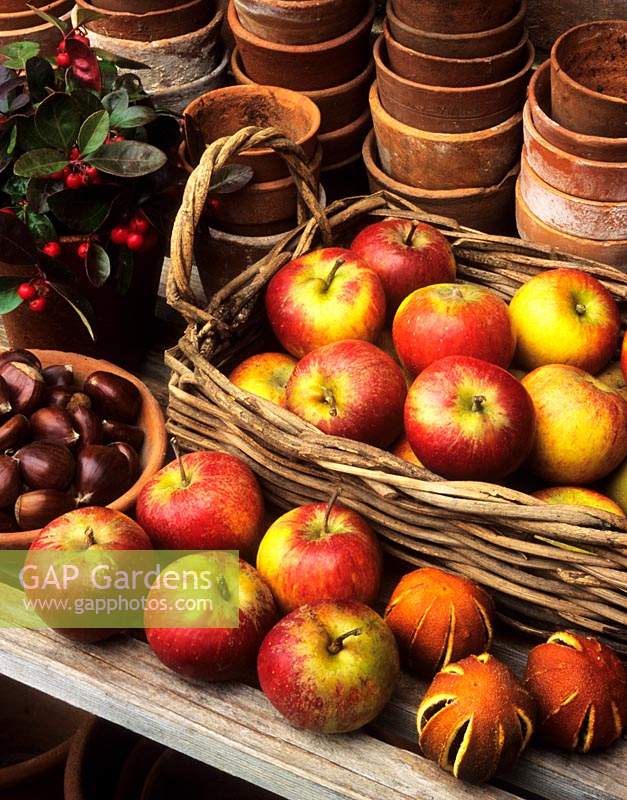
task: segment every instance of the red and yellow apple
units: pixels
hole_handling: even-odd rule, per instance
[[[379,593],[382,560],[380,547],[374,531],[359,514],[339,504],[331,502],[310,504],[293,509],[282,516],[271,525],[261,541],[257,556],[257,570],[270,586],[275,597],[283,611],[288,612],[300,606],[324,600],[356,600],[369,604],[373,603]]]
[[[515,339],[507,305],[493,292],[481,286],[448,283],[425,287],[414,292],[402,302],[394,318],[393,327],[393,339],[396,350],[403,364],[414,376],[434,362],[448,356],[468,356],[490,362],[505,368],[509,366],[515,350]]]
[[[253,559],[263,531],[264,505],[258,481],[248,466],[238,458],[223,452],[198,452],[185,455],[166,466],[146,483],[139,495],[136,506],[136,517],[149,535],[155,547],[162,549],[215,550],[226,549],[239,550],[246,559]]]
[[[518,289],[510,304],[510,312],[517,338],[516,361],[528,371],[547,364],[567,364],[595,374],[607,365],[616,350],[620,328],[620,317],[618,305],[608,290],[593,276],[576,269],[560,268],[536,275]]]
[[[620,506],[625,514],[627,514],[627,459],[610,475],[607,483],[604,488],[610,498]]]
[[[425,467],[412,449],[406,436],[401,436],[394,445],[391,451],[392,453],[402,459],[420,467]]]
[[[297,362],[294,358],[286,354],[270,352],[252,356],[241,363],[230,373],[229,379],[233,384],[244,390],[282,406],[285,406],[285,393],[287,384]]]
[[[627,401],[627,380],[623,374],[623,370],[620,363],[614,362],[609,365],[602,371],[596,375],[599,380],[606,384],[612,389],[617,392]]]
[[[403,406],[406,395],[406,383],[399,365],[389,356],[370,343],[357,340],[348,340],[324,346],[307,355],[299,362],[288,383],[286,407],[327,434],[356,440],[385,448],[397,437],[402,428]]]
[[[620,361],[624,379],[627,381],[627,332],[623,339],[621,351],[621,361]]]
[[[398,219],[387,219],[368,226],[358,234],[350,249],[366,262],[381,278],[385,291],[388,304],[388,313],[393,315],[403,299],[416,289],[433,284],[454,281],[456,276],[456,262],[448,241],[437,229],[427,224],[415,221]]]
[[[452,356],[435,362],[421,372],[408,392],[405,408],[405,430],[411,447],[424,467],[448,479],[497,481],[514,472],[526,459],[532,447],[535,428],[535,417],[532,401],[522,384],[505,370],[493,364],[466,356]]]
[[[598,509],[621,516],[625,516],[621,507],[609,497],[589,488],[583,487],[569,486],[567,487],[551,487],[533,492],[533,496],[550,504],[585,506]]]
[[[373,342],[377,339],[384,325],[386,312],[385,292],[379,276],[351,251],[340,248],[327,248],[314,251],[292,261],[278,271],[269,283],[266,293],[266,310],[271,327],[282,346],[295,357],[299,358],[324,345],[346,339],[358,339]]]
[[[367,606],[355,601],[344,601],[302,606],[285,617],[268,633],[260,649],[257,665],[261,688],[275,708],[294,726],[322,733],[342,733],[354,731],[369,723],[381,712],[393,693],[399,674],[399,656],[393,634],[378,614]]]
[[[555,364],[540,367],[527,375],[522,382],[532,399],[536,411],[537,431],[529,462],[530,469],[545,482],[558,485],[584,485],[603,479],[627,457],[627,401],[601,381],[577,367]]]

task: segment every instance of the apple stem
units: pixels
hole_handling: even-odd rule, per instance
[[[88,527],[85,531],[85,536],[87,540],[88,546],[89,547],[96,545],[96,541],[94,532],[92,528]]]
[[[339,487],[336,487],[327,504],[323,520],[323,533],[329,533],[328,524],[330,515],[339,495],[340,489]]]
[[[575,307],[575,309],[576,313],[580,316],[584,316],[585,315],[587,310],[586,305],[581,303],[577,303]]]
[[[181,480],[183,487],[187,487],[190,483],[188,475],[186,473],[183,462],[178,441],[173,435],[170,440],[171,445],[175,455],[178,465],[180,473]]]
[[[323,396],[323,400],[330,408],[330,414],[333,418],[337,416],[337,408],[335,400],[333,393],[330,389],[324,389]]]
[[[471,411],[475,412],[479,412],[483,411],[484,405],[486,401],[486,396],[473,396]]]
[[[361,628],[355,628],[339,636],[331,642],[328,646],[328,651],[332,654],[338,654],[343,648],[343,644],[346,639],[353,636],[358,636],[362,634]]]
[[[231,594],[228,585],[224,576],[220,575],[218,579],[218,588],[219,592],[223,599],[227,602],[231,600]]]
[[[412,245],[414,235],[417,228],[417,222],[412,222],[409,231],[404,240],[404,243],[407,247]]]
[[[325,280],[323,292],[327,292],[328,291],[335,276],[340,267],[345,263],[345,258],[341,257],[337,258],[330,272]]]

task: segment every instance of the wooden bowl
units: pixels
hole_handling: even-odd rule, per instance
[[[514,8],[514,0],[460,0],[414,0],[391,0],[394,11],[401,21],[412,27],[420,24],[423,29],[427,31],[452,35],[472,33],[493,29],[504,24],[511,19]]]
[[[399,122],[386,112],[380,101],[376,84],[372,84],[370,102],[380,161],[385,172],[393,178],[411,186],[429,190],[454,189],[492,186],[500,182],[519,158],[522,141],[522,115],[519,113],[497,126],[478,132],[453,134],[422,131]]]
[[[159,404],[145,384],[132,374],[112,363],[76,354],[59,351],[35,349],[31,351],[40,359],[43,367],[55,364],[70,364],[80,385],[95,370],[105,370],[121,376],[132,382],[138,389],[142,398],[142,406],[137,423],[146,433],[143,449],[140,455],[142,472],[136,482],[120,498],[109,504],[110,508],[126,513],[131,511],[142,488],[163,465],[167,449],[167,435],[163,415]],[[27,549],[39,533],[39,529],[12,533],[0,533],[0,549]]]
[[[386,111],[399,121],[422,130],[450,133],[478,131],[500,124],[522,109],[526,90],[535,54],[533,44],[527,42],[525,64],[516,74],[500,82],[474,87],[459,87],[434,86],[413,82],[399,76],[390,68],[385,47],[384,37],[382,36],[375,42],[374,53],[381,102]]]
[[[567,128],[578,133],[616,138],[627,137],[627,19],[590,22],[570,29],[557,40],[551,51],[551,92],[553,117],[555,121]]]
[[[527,11],[527,0],[520,0],[511,19],[499,27],[474,33],[458,34],[435,33],[422,29],[418,29],[403,22],[396,14],[391,0],[389,0],[387,6],[387,21],[393,38],[401,45],[426,54],[449,58],[478,58],[492,55],[512,49],[521,39],[525,31],[525,19]]]
[[[101,13],[101,17],[89,22],[86,26],[91,30],[115,38],[129,39],[148,42],[159,39],[175,37],[195,31],[207,24],[214,15],[213,5],[205,0],[190,0],[186,3],[175,8],[166,8],[146,13],[130,13],[126,11],[106,11],[84,0],[76,0],[78,8]]]

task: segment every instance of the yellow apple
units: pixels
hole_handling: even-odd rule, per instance
[[[599,509],[616,515],[625,516],[622,508],[615,502],[607,496],[588,488],[582,487],[551,487],[534,492],[533,496],[550,504],[573,505],[586,506]]]
[[[627,380],[623,373],[620,363],[616,362],[611,364],[604,370],[597,375],[598,379],[605,383],[620,394],[627,400]]]
[[[285,406],[286,387],[297,362],[291,356],[281,353],[261,353],[245,360],[234,369],[229,376],[229,380],[238,387],[281,406]]]
[[[605,490],[611,499],[615,501],[623,510],[627,515],[627,459],[610,477],[608,482],[605,487]]]

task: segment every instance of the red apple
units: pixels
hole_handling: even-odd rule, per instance
[[[623,339],[621,353],[621,366],[623,374],[626,382],[627,380],[627,332]]]
[[[391,450],[392,453],[400,458],[417,466],[424,467],[413,451],[406,436],[401,436],[394,444]]]
[[[456,262],[448,241],[437,229],[427,224],[415,221],[398,219],[388,219],[370,225],[360,232],[351,245],[351,249],[367,263],[380,277],[383,283],[388,304],[388,312],[393,315],[402,300],[415,290],[428,285],[454,281],[456,276]]]
[[[448,479],[495,481],[513,473],[528,456],[533,445],[535,429],[535,415],[532,401],[522,384],[501,367],[471,357],[455,356],[442,359],[423,370],[409,390],[405,407],[405,429],[412,449],[426,468]]]
[[[189,609],[189,591],[167,589],[167,572],[178,574],[194,573],[199,575],[213,566],[213,557],[209,554],[194,554],[182,558],[167,567],[150,591],[145,615],[146,635],[150,646],[162,663],[176,672],[189,678],[210,681],[234,680],[243,677],[255,664],[256,657],[264,637],[276,620],[277,612],[271,590],[253,567],[240,559],[238,585],[230,580],[228,570],[223,573],[224,582],[220,590],[222,595],[229,592],[239,606],[239,627],[214,627],[216,610],[215,604],[206,607],[200,604],[194,620],[198,627],[190,627],[189,611],[180,612],[181,619],[188,623],[186,627],[156,627],[164,619],[160,612],[152,612],[150,608],[160,608],[163,600],[169,605],[180,600],[186,601]],[[168,612],[168,619],[175,623],[178,612]]]
[[[321,346],[346,339],[358,339],[373,342],[378,338],[385,321],[386,305],[384,288],[378,275],[351,251],[339,248],[327,248],[314,251],[291,262],[278,271],[269,283],[266,294],[266,308],[269,321],[278,340],[289,353],[299,358]]]
[[[354,511],[333,502],[329,503],[315,503],[293,509],[276,520],[263,537],[257,555],[257,569],[270,586],[283,611],[288,612],[299,606],[324,600],[358,600],[368,604],[374,603],[379,591],[381,576],[381,551],[375,533],[362,517]]]
[[[223,452],[198,452],[184,455],[163,468],[143,487],[136,504],[136,517],[159,549],[215,550],[226,549],[238,550],[249,559],[253,558],[263,531],[264,505],[258,481],[248,466],[238,458]]]
[[[347,340],[325,346],[307,355],[299,362],[290,379],[287,389],[287,408],[329,435],[344,437],[383,447],[389,445],[399,433],[402,427],[403,406],[406,394],[406,384],[400,368],[392,358],[370,343],[356,340]]]
[[[399,673],[399,656],[393,634],[378,614],[367,606],[355,601],[323,602],[298,608],[283,619],[269,632],[261,646],[257,663],[260,685],[269,700],[294,726],[321,733],[342,733],[356,730],[372,721],[382,710],[392,695]]]
[[[476,285],[448,284],[436,285],[417,290],[404,300],[396,313],[393,324],[393,337],[396,350],[405,367],[415,375],[437,360],[449,356],[470,356],[506,368],[510,365],[515,349],[515,338],[507,304],[489,289]]]
[[[241,363],[230,373],[229,379],[233,384],[244,390],[282,406],[285,406],[285,394],[287,383],[297,363],[295,359],[288,355],[281,353],[264,353],[252,356]]]

